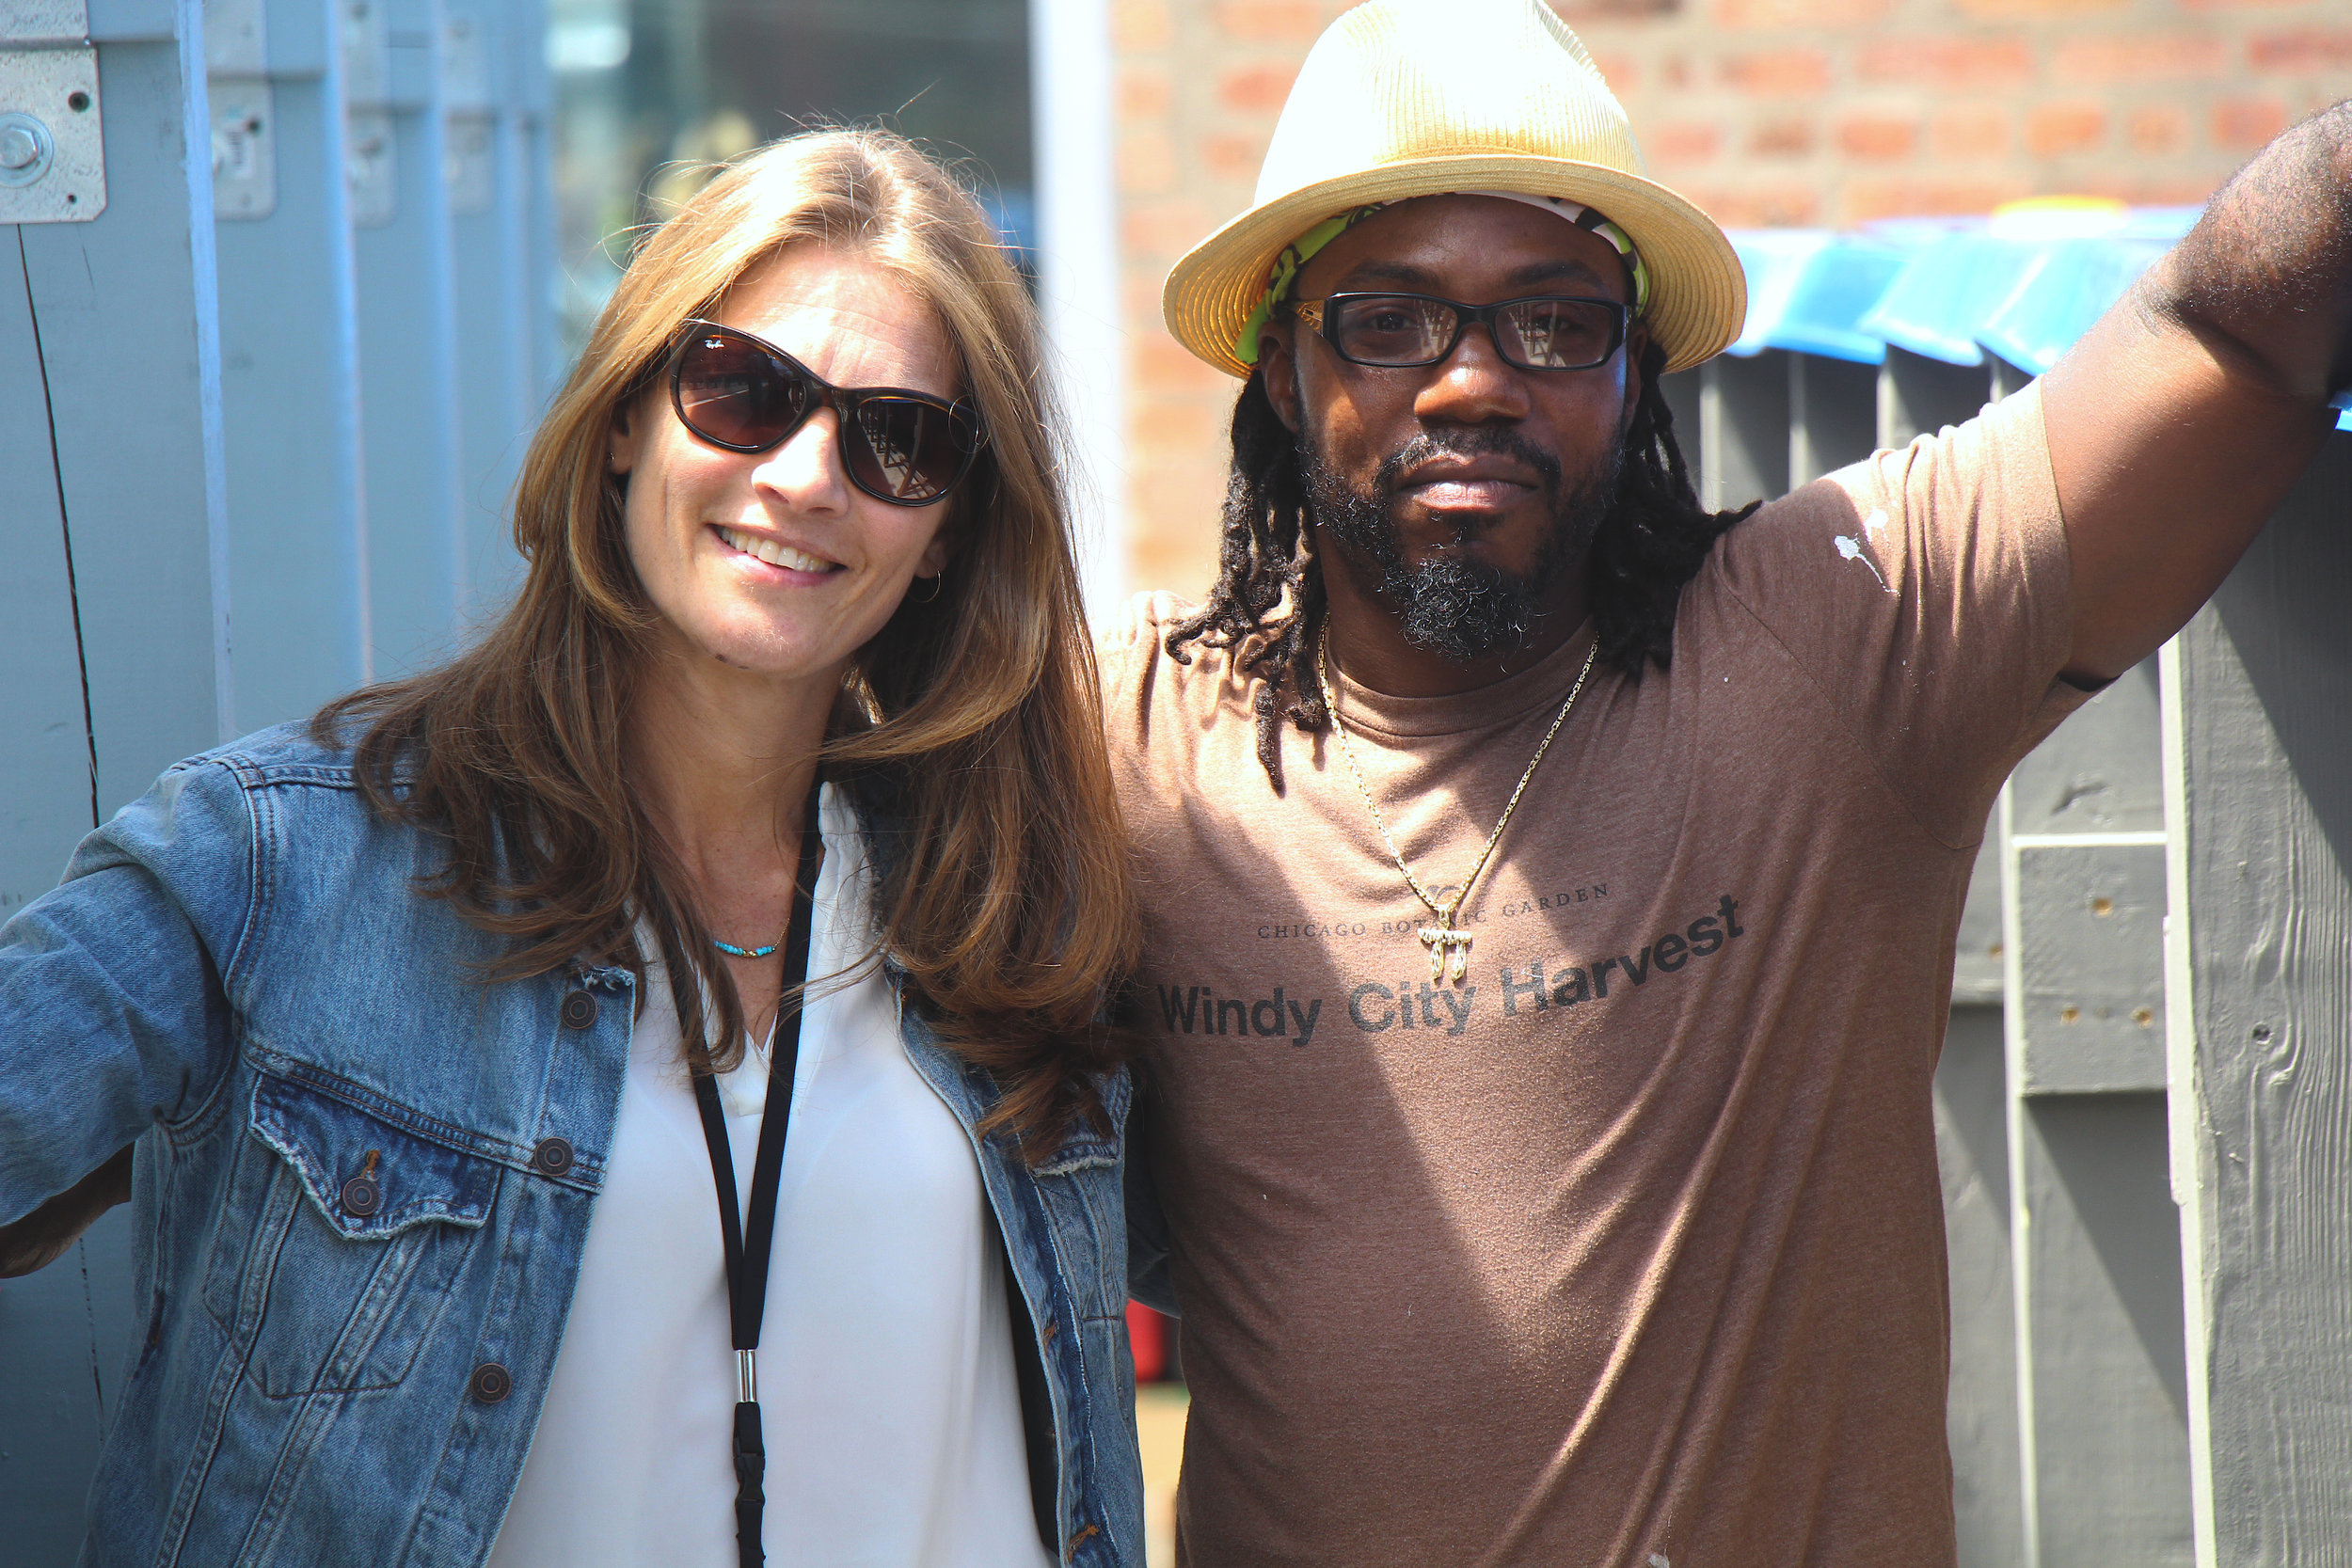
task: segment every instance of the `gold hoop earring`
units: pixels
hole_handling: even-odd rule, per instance
[[[936,601],[942,591],[944,572],[928,578],[917,578],[915,583],[930,583],[930,594],[917,596],[911,586],[906,594],[907,601],[917,604],[929,604]]]

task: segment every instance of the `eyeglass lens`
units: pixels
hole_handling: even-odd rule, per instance
[[[1370,365],[1402,367],[1430,364],[1445,356],[1459,338],[1462,312],[1443,300],[1403,295],[1365,295],[1335,301],[1332,317],[1334,342],[1347,358]],[[1530,369],[1581,369],[1599,365],[1614,352],[1623,317],[1620,309],[1598,302],[1566,298],[1515,300],[1495,312],[1492,325],[1498,348],[1505,361]]]
[[[749,339],[725,331],[699,330],[680,356],[675,382],[676,411],[689,429],[720,446],[745,451],[766,451],[792,434],[820,400],[819,387],[810,373]],[[918,503],[937,499],[961,478],[977,446],[976,429],[946,408],[911,396],[843,388],[834,401],[844,410],[839,447],[850,476],[860,488],[885,500]]]

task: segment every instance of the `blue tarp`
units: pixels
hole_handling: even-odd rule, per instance
[[[1886,345],[1957,365],[1981,365],[1989,353],[2034,375],[2043,372],[2195,222],[2198,208],[2125,209],[2094,203],[2026,203],[1989,219],[1893,220],[1851,232],[1806,230],[1734,230],[1731,237],[1748,276],[1749,309],[1743,331],[1726,352],[1746,356],[1772,347],[1863,363],[1883,363]],[[2352,393],[2337,400],[2343,428],[2352,429]]]

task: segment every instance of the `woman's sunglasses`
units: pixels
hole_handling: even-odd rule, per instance
[[[891,505],[922,506],[939,500],[965,476],[986,439],[976,410],[965,401],[947,402],[921,392],[897,388],[839,388],[829,384],[785,352],[745,332],[698,319],[689,322],[671,356],[670,377],[674,408],[681,422],[699,438],[728,451],[749,453],[766,452],[789,437],[819,408],[832,408],[838,419],[838,451],[849,478],[863,492]]]

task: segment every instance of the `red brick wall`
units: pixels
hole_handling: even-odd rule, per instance
[[[2198,202],[2252,150],[2294,120],[2352,93],[2352,0],[1554,0],[1579,30],[1632,117],[1654,175],[1687,194],[1728,226],[1847,224],[1895,214],[1977,213],[2026,195],[2085,193],[2151,203]],[[1247,205],[1274,120],[1304,52],[1346,0],[1113,0],[1124,283],[1132,343],[1129,468],[1133,580],[1197,594],[1211,574],[1233,382],[1191,359],[1159,326],[1159,284],[1178,255]]]

